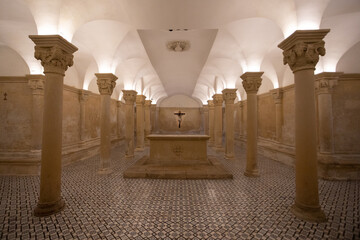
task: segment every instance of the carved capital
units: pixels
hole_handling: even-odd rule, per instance
[[[67,68],[73,66],[73,53],[78,50],[75,46],[60,36],[58,35],[30,35],[31,40],[36,44],[35,49],[34,57],[39,60],[44,68],[44,73],[56,73],[64,75]]]
[[[117,103],[117,108],[121,108],[124,103],[120,101],[115,102]]]
[[[152,100],[145,100],[144,106],[150,108],[151,106],[151,104]]]
[[[236,93],[237,89],[225,89],[222,91],[223,95],[223,99],[225,100],[225,104],[233,104],[235,99],[236,99]]]
[[[214,106],[222,106],[223,101],[223,97],[222,94],[214,94],[213,96],[213,100]]]
[[[45,76],[43,75],[26,75],[27,79],[28,79],[28,83],[29,87],[34,91],[31,92],[35,95],[42,95],[44,94],[45,82]]]
[[[215,107],[214,106],[213,100],[209,100],[207,101],[208,103],[209,110],[211,110]]]
[[[125,101],[125,104],[131,104],[133,105],[136,99],[137,92],[133,90],[122,90],[123,94],[123,97]]]
[[[88,100],[90,93],[89,91],[84,90],[80,90],[79,97],[79,101],[82,102],[86,102]]]
[[[238,104],[239,108],[242,109],[244,104],[243,105],[243,101],[239,101]]]
[[[98,88],[101,95],[112,95],[113,91],[114,87],[115,89],[117,77],[114,74],[110,73],[96,73],[97,81]]]
[[[319,60],[319,55],[324,56],[326,52],[325,47],[324,49],[325,42],[322,40],[330,30],[328,28],[323,30],[298,30],[296,31],[286,39],[277,46],[283,50],[283,61],[284,65],[288,64],[292,71],[295,72],[301,70],[314,69]]]
[[[332,91],[333,87],[337,85],[339,77],[344,74],[342,73],[344,72],[325,72],[315,75],[315,90],[316,94],[330,94]]]
[[[270,91],[274,100],[275,104],[280,104],[282,103],[283,95],[283,90],[278,88],[276,89],[274,89]]]
[[[262,81],[261,77],[263,74],[263,72],[247,72],[242,75],[239,77],[243,79],[242,83],[245,90],[247,94],[252,93],[257,93]]]
[[[207,105],[203,105],[203,111],[206,113],[208,113],[209,109],[209,106]]]
[[[147,96],[141,95],[137,95],[136,98],[136,105],[144,105],[146,97]]]

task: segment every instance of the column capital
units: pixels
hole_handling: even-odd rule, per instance
[[[73,66],[73,53],[79,49],[59,35],[29,35],[29,37],[35,44],[35,52],[34,57],[38,60],[40,60],[42,65],[44,68],[44,73],[55,73],[64,75],[67,68]]]
[[[214,108],[214,104],[213,100],[207,100],[209,109],[210,109]]]
[[[326,52],[324,47],[325,43],[323,39],[331,29],[320,29],[318,30],[298,30],[296,31],[278,45],[279,48],[283,50],[283,61],[284,65],[288,64],[292,71],[295,72],[301,70],[311,69],[315,70],[315,67],[319,60],[319,55],[324,56]]]
[[[137,92],[133,90],[122,90],[123,94],[123,97],[125,101],[125,104],[134,104],[134,103],[136,99]]]
[[[240,108],[243,108],[243,104],[244,106],[243,101],[239,101],[238,104]]]
[[[124,103],[120,101],[117,101],[116,103],[118,108],[121,108]]]
[[[279,88],[275,89],[274,89],[270,91],[271,94],[274,100],[275,104],[280,104],[282,103],[283,95],[283,90]]]
[[[316,94],[327,94],[331,93],[333,87],[337,85],[339,77],[345,73],[342,72],[325,72],[315,75],[315,90]]]
[[[261,76],[262,76],[264,72],[246,72],[239,77],[244,80],[242,82],[242,83],[245,90],[247,94],[252,93],[257,93],[259,88],[261,85],[262,80]]]
[[[209,110],[209,106],[204,104],[203,107],[204,112],[207,113]]]
[[[141,95],[137,95],[136,98],[136,105],[144,105],[146,97],[147,96]]]
[[[156,109],[156,104],[151,104],[151,109],[154,110]]]
[[[144,102],[145,107],[149,107],[150,108],[152,100],[145,100],[145,104]]]
[[[27,80],[28,78],[28,83],[29,87],[34,91],[31,92],[35,95],[42,95],[44,94],[45,80],[45,76],[40,74],[35,74],[37,75],[26,75]]]
[[[214,94],[213,96],[213,100],[214,106],[222,106],[223,101],[223,97],[222,94]]]
[[[225,104],[233,104],[235,99],[236,99],[236,93],[237,89],[225,89],[222,91],[224,100],[225,100]]]
[[[116,85],[116,80],[118,79],[114,74],[110,73],[95,73],[95,75],[97,78],[97,83],[99,91],[101,95],[112,95],[114,89]]]
[[[82,102],[86,102],[88,100],[90,93],[90,91],[84,90],[80,90],[79,93],[79,101]]]

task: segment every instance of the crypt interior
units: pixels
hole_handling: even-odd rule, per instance
[[[182,0],[0,0],[0,239],[360,239],[360,0]]]

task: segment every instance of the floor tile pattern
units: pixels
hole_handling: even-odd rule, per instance
[[[167,180],[145,179],[122,179],[122,172],[133,164],[147,152],[136,154],[134,159],[126,159],[120,147],[112,150],[112,167],[114,171],[109,175],[98,175],[99,156],[69,165],[63,168],[62,183],[62,195],[66,203],[64,211],[49,217],[38,218],[31,214],[37,202],[39,190],[39,177],[22,177],[0,176],[0,239],[180,239],[342,239],[360,239],[360,181],[319,181],[319,188],[321,205],[328,217],[328,222],[319,224],[309,223],[295,218],[289,210],[294,201],[294,170],[290,167],[259,156],[259,168],[261,176],[257,178],[248,178],[243,175],[246,157],[244,149],[236,149],[236,160],[225,160],[222,153],[217,153],[209,149],[209,153],[216,156],[235,177],[231,180]]]

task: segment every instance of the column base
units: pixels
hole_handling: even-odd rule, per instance
[[[225,159],[232,160],[235,158],[234,154],[225,154]]]
[[[291,212],[298,218],[305,221],[313,222],[317,223],[326,222],[327,220],[325,213],[321,210],[320,206],[318,207],[309,207],[299,206],[299,205],[295,203],[291,208]]]
[[[114,171],[110,168],[105,168],[98,170],[98,172],[97,173],[101,175],[106,175],[111,173]]]
[[[128,158],[133,158],[134,156],[134,154],[125,154],[125,157]]]
[[[144,151],[144,150],[143,146],[142,148],[140,147],[136,147],[135,150],[136,152],[140,152]]]
[[[34,214],[34,216],[39,217],[48,216],[54,214],[63,210],[65,206],[65,203],[63,199],[60,199],[60,200],[54,203],[38,203],[36,207],[33,212]]]
[[[246,170],[244,173],[245,176],[250,177],[258,177],[260,176],[259,173],[258,169],[254,169],[256,170],[253,170],[249,171],[251,170]]]

